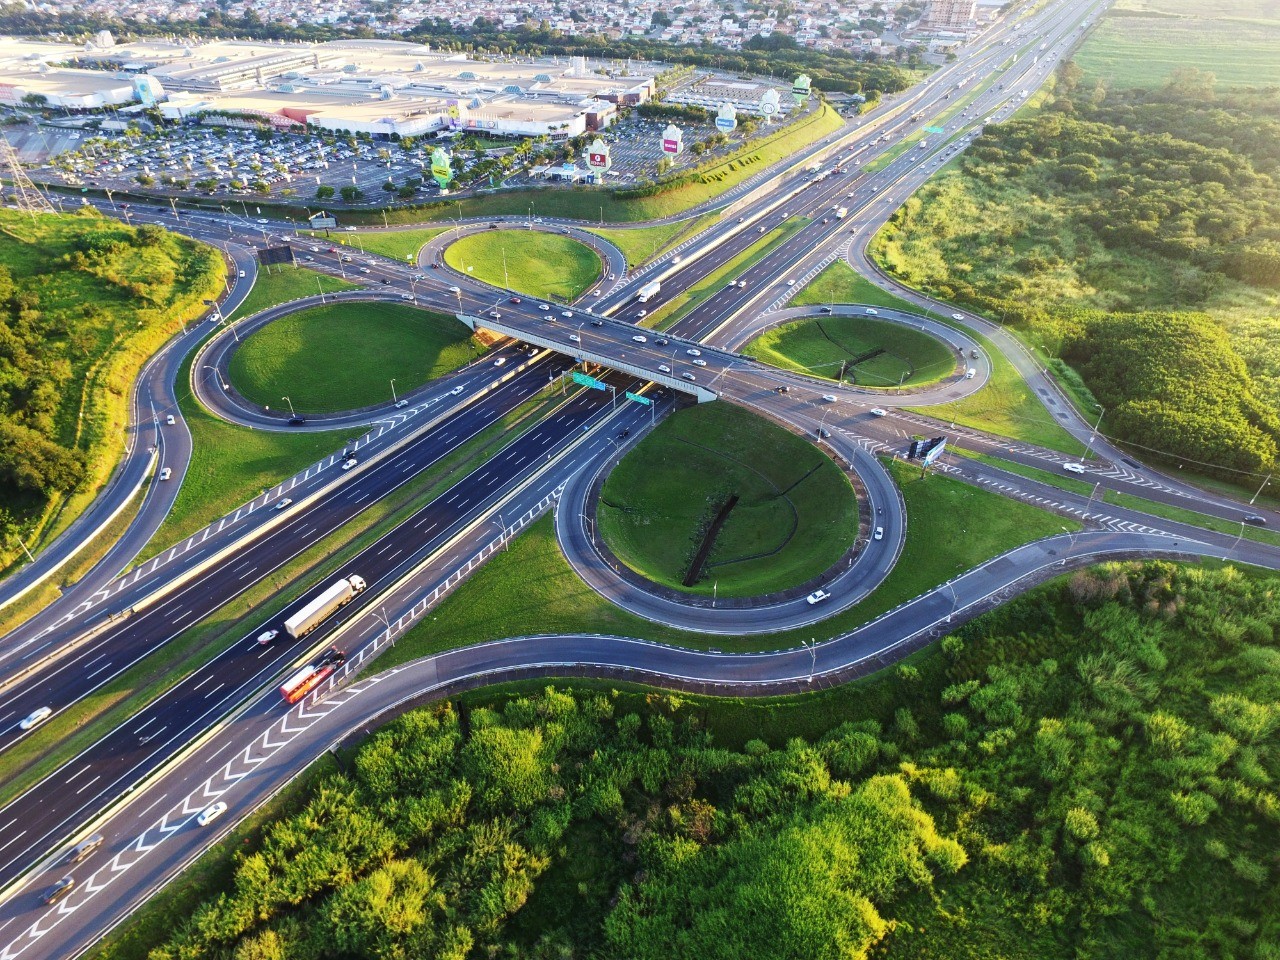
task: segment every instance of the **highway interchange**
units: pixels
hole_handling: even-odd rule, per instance
[[[549,310],[433,264],[444,244],[465,231],[490,229],[490,220],[464,222],[423,249],[415,266],[364,255],[371,290],[325,299],[404,298],[513,337],[466,367],[407,395],[408,404],[312,418],[301,429],[364,428],[367,434],[178,545],[117,579],[158,528],[179,486],[144,482],[161,463],[181,478],[192,447],[175,399],[182,358],[204,340],[189,386],[215,415],[258,429],[296,429],[234,394],[224,372],[239,336],[321,298],[276,307],[206,339],[209,324],[174,339],[145,369],[135,391],[135,431],[117,476],[82,519],[24,570],[0,584],[0,604],[57,567],[135,490],[144,488],[142,508],[107,560],[0,644],[0,751],[24,738],[15,721],[39,706],[68,708],[462,446],[581,362],[614,388],[568,394],[491,460],[460,478],[338,567],[281,588],[287,604],[250,623],[243,638],[0,810],[0,956],[74,956],[334,741],[419,698],[522,675],[617,675],[685,689],[747,693],[789,691],[842,681],[870,671],[1059,570],[1119,556],[1219,557],[1280,569],[1280,549],[1099,503],[976,460],[947,456],[937,468],[968,482],[1087,521],[1084,532],[1023,545],[857,629],[813,647],[753,655],[701,652],[618,638],[575,636],[519,638],[445,653],[380,675],[356,675],[357,663],[406,630],[480,561],[537,514],[554,508],[558,536],[574,568],[601,594],[644,618],[709,634],[767,633],[816,622],[865,598],[891,570],[907,534],[900,497],[876,456],[901,452],[908,435],[943,432],[970,450],[1019,464],[1059,469],[1068,457],[906,412],[981,390],[992,373],[983,337],[1004,352],[1065,428],[1098,454],[1084,466],[1091,483],[1238,522],[1243,506],[1138,466],[1094,432],[1007,331],[965,314],[962,327],[940,322],[954,311],[896,286],[865,260],[865,242],[903,200],[963,144],[964,130],[1019,103],[1018,91],[1038,87],[1100,5],[1058,2],[1027,19],[1020,35],[1003,24],[922,85],[815,146],[776,174],[758,176],[723,199],[721,222],[630,276],[612,246],[593,238],[605,264],[601,295]],[[696,391],[748,407],[823,444],[860,484],[864,531],[847,560],[822,578],[833,599],[816,609],[797,591],[745,608],[668,596],[616,571],[589,535],[590,483],[676,403],[676,393]],[[818,309],[786,307],[788,298],[836,257],[924,309],[924,319],[881,309],[880,318],[927,326],[957,349],[956,370],[939,384],[898,395],[811,379],[764,366],[735,352],[761,331]],[[793,215],[813,219],[693,310],[666,332],[636,332],[635,290],[656,276],[664,288],[651,310],[748,249],[766,232]],[[131,214],[224,246],[234,266],[224,316],[245,298],[255,272],[253,244],[294,238],[289,226],[136,206]],[[288,615],[321,582],[351,571],[366,577],[371,589],[307,639],[259,646],[253,638]],[[283,711],[273,687],[282,674],[331,642],[348,650],[348,667],[294,710]],[[1001,73],[929,149],[908,148],[869,175],[860,168],[944,111],[965,77],[977,88],[993,70]],[[38,893],[64,872],[58,851],[92,828],[108,838],[70,897],[43,911]],[[297,238],[320,271],[342,274],[348,248]],[[225,795],[236,814],[202,832],[192,818],[207,802]],[[803,170],[814,155],[847,171],[815,182]],[[511,220],[505,227],[581,231],[576,224]],[[616,398],[642,388],[658,400],[656,410]],[[881,542],[865,539],[868,517],[886,530]],[[1008,63],[1022,44],[1049,50]],[[343,451],[356,454],[358,467],[342,472]]]

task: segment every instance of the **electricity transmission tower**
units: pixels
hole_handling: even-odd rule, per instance
[[[50,201],[32,182],[23,168],[16,152],[6,137],[0,135],[0,164],[4,176],[10,183],[14,201],[20,210],[32,215],[36,213],[53,213],[54,209]]]

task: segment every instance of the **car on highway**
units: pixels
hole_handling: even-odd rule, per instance
[[[394,407],[398,409],[401,409],[407,406],[409,402],[408,399],[401,399],[395,402]]]
[[[349,457],[342,463],[341,468],[342,470],[346,471],[351,469],[357,465],[358,461],[355,457]]]
[[[496,310],[488,310],[488,316],[494,319],[501,319],[501,313]]]
[[[869,307],[864,310],[866,315],[870,315],[877,316],[878,312],[875,308]]]
[[[545,312],[550,311],[551,309],[550,305],[544,303],[539,305],[539,310]]]
[[[169,425],[173,425],[176,421],[174,415],[171,414],[166,417],[166,423]]]
[[[302,417],[297,415],[291,415],[288,419],[287,423],[291,426],[300,426],[304,424],[306,420]]]
[[[83,861],[103,844],[104,838],[102,834],[94,834],[73,847],[67,859],[67,863],[74,864]]]
[[[225,801],[218,801],[201,811],[197,818],[197,823],[202,827],[207,826],[225,813],[228,807]]]
[[[257,644],[264,646],[271,643],[279,634],[279,631],[275,629],[270,629],[261,633],[257,638]]]
[[[1077,462],[1067,462],[1062,465],[1063,470],[1071,473],[1082,474],[1086,472],[1084,466]]]
[[[162,481],[166,481],[170,479],[173,471],[169,467],[165,467],[160,471],[159,478]]]
[[[637,318],[644,318],[648,313],[647,309],[640,309],[637,314]]]
[[[359,272],[363,274],[369,274],[372,272],[366,267],[360,267]]]
[[[238,273],[239,278],[245,278],[246,274],[244,270],[240,270]]]
[[[817,589],[806,597],[806,602],[810,605],[815,605],[830,598],[831,594],[823,589]]]
[[[689,372],[683,372],[680,376],[684,379],[691,382],[696,382],[696,377],[693,373]]]
[[[1260,515],[1246,515],[1243,519],[1244,523],[1256,526],[1265,526],[1267,522],[1266,518]]]
[[[647,337],[643,335],[635,335],[631,338],[634,342],[643,343],[647,343]]]
[[[24,731],[30,730],[44,721],[53,713],[52,708],[46,706],[36,710],[26,717],[19,725],[20,729]]]
[[[507,357],[498,357],[493,361],[493,366],[498,367],[504,366],[507,361]]]
[[[951,316],[952,319],[960,321],[964,320],[963,314],[959,313],[953,313]]]
[[[591,320],[591,325],[594,327],[601,327],[604,325],[602,320],[596,319]]]
[[[409,294],[402,294],[399,298],[403,301],[409,301],[413,300],[413,296]]]
[[[791,287],[795,285],[796,281],[793,279],[788,279],[787,282],[787,286]]]
[[[887,411],[882,408],[873,408],[869,411],[871,415],[879,417],[883,417],[887,415]]]
[[[822,399],[827,402],[832,403],[839,401],[836,395],[827,394],[822,396]]]
[[[509,298],[509,303],[518,305],[523,302],[520,297],[513,296]]]
[[[561,316],[567,319],[572,319],[573,315],[572,311],[566,311],[562,311]]]
[[[696,357],[701,355],[701,351],[696,348],[689,348],[685,351],[687,355]]]
[[[965,379],[974,379],[976,375],[976,369],[971,367],[966,370],[965,375]]]
[[[691,361],[695,366],[705,367],[708,362],[700,358],[696,358]]]
[[[580,343],[582,338],[577,334],[569,334],[569,341],[576,343]]]
[[[661,372],[670,374],[672,371],[670,367],[664,364],[660,364],[657,369]]]
[[[455,387],[450,391],[450,395],[454,395],[455,396],[461,394],[464,390],[463,386],[460,385]]]
[[[833,313],[833,308],[829,306],[825,306],[820,309],[820,313],[828,315]]]
[[[65,876],[42,894],[42,902],[46,905],[52,905],[65,897],[74,889],[76,882],[72,876]]]
[[[873,538],[874,540],[879,541],[883,539],[884,533],[882,526],[877,526],[874,531]]]

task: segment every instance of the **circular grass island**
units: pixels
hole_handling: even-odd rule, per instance
[[[489,284],[519,292],[535,298],[568,302],[574,300],[599,280],[602,270],[601,259],[592,248],[566,235],[533,230],[499,230],[482,231],[464,236],[444,249],[444,260],[450,267]]]
[[[840,469],[814,445],[743,409],[720,401],[683,409],[669,417],[627,454],[604,483],[596,513],[601,537],[619,560],[650,580],[684,592],[731,597],[757,596],[800,585],[833,566],[853,543],[857,529],[856,499],[852,486]],[[697,557],[708,543],[710,548],[696,582],[687,583]]]
[[[350,302],[315,307],[282,317],[244,338],[230,358],[229,373],[231,384],[248,400],[264,407],[285,408],[287,395],[298,413],[332,413],[392,402],[391,379],[399,396],[467,363],[481,348],[472,340],[471,331],[454,317],[429,312],[402,303]]]
[[[840,379],[843,370],[843,381],[870,388],[891,389],[922,386],[938,382],[956,371],[957,356],[945,343],[926,333],[889,321],[863,315],[826,315],[796,320],[764,332],[743,348],[744,353],[773,366],[831,380]]]

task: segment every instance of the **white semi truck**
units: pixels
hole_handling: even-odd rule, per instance
[[[287,633],[296,639],[304,636],[335,612],[365,590],[367,583],[360,577],[354,575],[337,581],[295,613],[285,620],[284,626]]]
[[[647,283],[641,287],[637,294],[637,300],[641,303],[647,303],[650,299],[658,294],[661,288],[659,281],[655,280]]]

